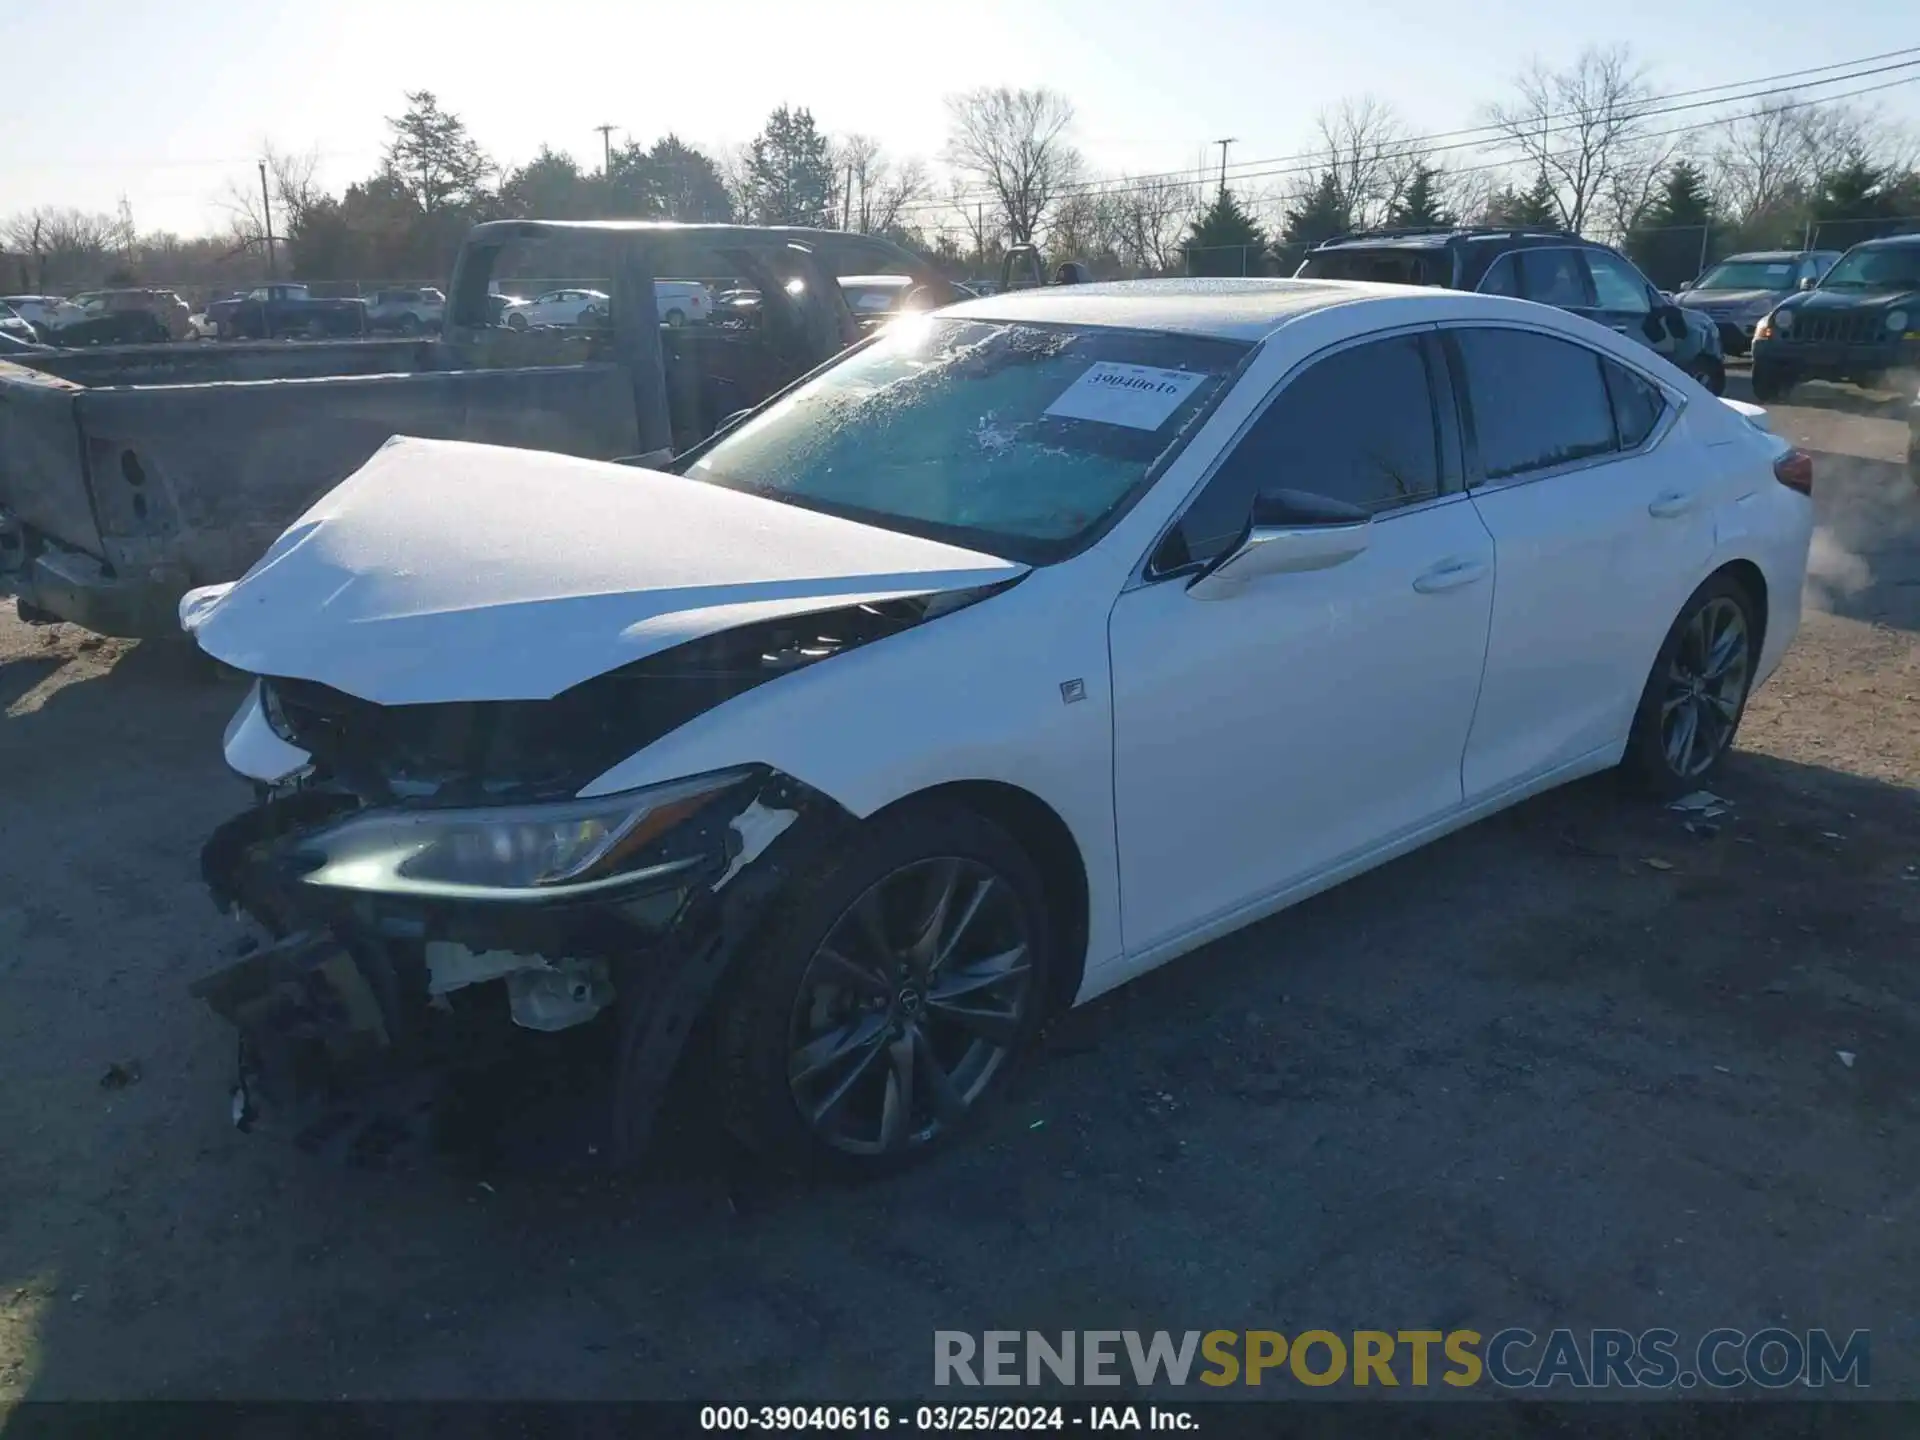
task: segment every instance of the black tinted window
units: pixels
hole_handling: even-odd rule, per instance
[[[1538,303],[1564,308],[1588,307],[1594,303],[1586,268],[1578,251],[1560,248],[1539,248],[1519,252],[1525,298]]]
[[[1440,473],[1434,411],[1423,349],[1416,337],[1398,337],[1348,349],[1314,363],[1292,380],[1241,439],[1178,527],[1186,548],[1163,564],[1210,558],[1237,536],[1248,518],[1254,496],[1266,489],[1302,489],[1378,512],[1438,493]]]
[[[1614,362],[1602,360],[1602,367],[1612,404],[1613,414],[1621,449],[1631,450],[1643,443],[1656,427],[1667,405],[1665,394],[1650,382]]]
[[[1601,374],[1601,356],[1578,345],[1549,336],[1515,330],[1472,328],[1454,332],[1466,367],[1466,387],[1486,479],[1497,480],[1615,450],[1616,446],[1612,404]]]
[[[1516,297],[1522,297],[1517,256],[1511,252],[1500,257],[1488,270],[1478,288],[1481,292]]]

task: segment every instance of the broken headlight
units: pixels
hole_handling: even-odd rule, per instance
[[[528,899],[586,892],[627,882],[637,877],[635,862],[661,838],[754,772],[733,770],[587,800],[500,808],[368,812],[308,838],[301,849],[316,866],[303,877],[309,883],[342,889],[488,899]],[[670,858],[645,868],[670,873],[689,867],[699,855]]]

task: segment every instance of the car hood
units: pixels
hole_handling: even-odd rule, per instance
[[[300,518],[238,582],[191,591],[181,602],[181,622],[209,655],[248,673],[312,680],[377,704],[542,699],[649,655],[734,626],[849,605],[980,587],[1017,578],[1027,567],[1007,560],[672,475],[546,453],[457,442],[396,438]]]
[[[1797,294],[1783,304],[1781,308],[1807,312],[1838,311],[1854,312],[1867,311],[1881,311],[1920,306],[1920,290],[1885,291],[1830,290],[1816,289],[1812,291]]]
[[[1686,308],[1714,311],[1733,311],[1762,310],[1773,305],[1783,296],[1792,292],[1784,290],[1754,289],[1740,290],[1687,291],[1678,297],[1678,303]]]

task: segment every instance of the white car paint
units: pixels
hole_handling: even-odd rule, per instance
[[[1545,788],[1619,761],[1634,703],[1683,599],[1721,565],[1747,561],[1764,575],[1770,608],[1755,684],[1771,674],[1797,630],[1812,506],[1771,474],[1782,443],[1644,348],[1575,315],[1506,298],[1328,282],[1192,281],[1020,291],[951,308],[943,316],[1162,329],[1259,341],[1232,385],[1146,492],[1091,546],[972,606],[741,693],[621,761],[580,792],[598,796],[748,763],[776,766],[864,817],[905,796],[954,780],[1018,786],[1049,805],[1073,834],[1087,873],[1090,909],[1083,1000],[1181,952]],[[522,452],[408,442],[381,452],[378,484],[356,477],[292,530],[249,577],[195,618],[202,645],[245,670],[312,677],[379,701],[530,697],[752,614],[771,590],[796,609],[842,603],[849,592],[919,593],[1022,575],[1015,564],[825,517],[684,479]],[[1452,494],[1375,519],[1345,563],[1257,578],[1213,600],[1142,572],[1157,541],[1268,398],[1333,347],[1384,333],[1482,322],[1545,333],[1589,347],[1659,387],[1674,415],[1651,450],[1492,490]]]
[[[464,442],[397,438],[294,523],[239,582],[190,592],[180,604],[181,623],[208,653],[239,670],[313,680],[381,704],[490,699],[545,699],[587,679],[691,639],[739,624],[835,606],[995,584],[1021,575],[1024,565],[746,494],[637,468]]]
[[[504,323],[551,326],[577,326],[592,311],[605,314],[611,302],[607,293],[592,289],[568,288],[546,292],[508,308],[503,317]],[[703,283],[691,281],[655,280],[656,307],[663,324],[703,322],[711,318],[714,304],[711,292]]]

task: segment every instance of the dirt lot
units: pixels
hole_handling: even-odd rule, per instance
[[[1903,437],[1891,406],[1809,386],[1775,423],[1823,453],[1812,614],[1784,670],[1755,701],[1722,787],[1735,808],[1710,839],[1596,781],[1539,800],[1208,949],[1062,1021],[1006,1110],[971,1145],[916,1173],[856,1190],[758,1187],[690,1138],[669,1144],[659,1174],[634,1181],[525,1172],[369,1173],[330,1169],[226,1123],[230,1037],[184,993],[225,934],[194,878],[201,837],[246,799],[217,756],[235,687],[186,673],[153,650],[0,624],[0,1397],[904,1396],[929,1387],[934,1328],[1624,1326],[1870,1328],[1875,1391],[1920,1394],[1920,1239],[1920,498],[1897,467]]]

